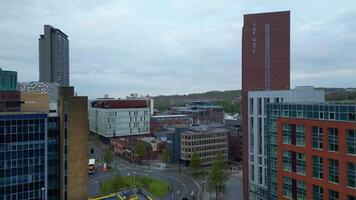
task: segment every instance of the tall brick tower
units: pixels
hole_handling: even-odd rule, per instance
[[[243,109],[242,111],[243,121],[243,195],[245,200],[249,199],[249,166],[248,162],[249,154],[249,145],[247,128],[248,126],[248,91],[273,90],[285,90],[290,88],[290,11],[281,11],[283,12],[278,12],[251,14],[244,15],[244,22],[242,30],[242,97]]]

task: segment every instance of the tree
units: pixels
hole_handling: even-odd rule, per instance
[[[163,151],[163,162],[167,164],[169,160],[169,153],[167,149],[165,148]]]
[[[137,145],[136,146],[136,153],[138,156],[140,160],[140,161],[146,157],[147,153],[145,145],[142,140],[139,140]]]
[[[194,151],[191,158],[189,167],[191,168],[194,176],[196,176],[199,174],[201,167],[202,169],[201,163],[201,159],[199,154],[195,151]]]
[[[216,158],[214,162],[209,176],[210,176],[210,187],[215,189],[216,195],[218,197],[219,192],[222,192],[224,188],[226,180],[228,179],[228,174],[227,169],[228,171],[228,167],[226,163],[224,155],[221,153],[219,153]]]
[[[109,146],[105,148],[104,153],[104,161],[109,164],[111,164],[113,159],[113,154]]]

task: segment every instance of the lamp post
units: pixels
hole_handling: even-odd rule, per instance
[[[173,200],[173,191],[172,178],[170,180],[170,188],[171,196],[171,200]]]
[[[136,193],[135,180],[135,170],[134,172],[134,194],[136,197]]]

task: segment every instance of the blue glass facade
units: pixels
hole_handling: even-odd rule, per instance
[[[45,194],[46,190],[41,188],[46,188],[47,182],[46,171],[47,173],[47,147],[46,143],[47,137],[47,114],[16,114],[14,115],[0,115],[0,200],[27,199],[42,199]]]
[[[181,163],[181,133],[182,133],[189,129],[186,127],[176,127],[174,132],[170,134],[167,135],[167,140],[172,142],[168,143],[168,147],[169,157],[170,157],[169,162],[174,163]]]
[[[59,161],[59,140],[60,142],[59,133],[59,118],[57,117],[49,117],[48,120],[48,137],[47,141],[48,157],[47,156],[48,162],[47,164],[48,168],[48,199],[51,200],[55,200],[59,199],[59,182],[60,178]]]

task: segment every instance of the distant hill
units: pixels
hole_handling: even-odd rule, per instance
[[[165,111],[169,110],[173,106],[185,106],[189,101],[204,100],[214,101],[218,105],[222,105],[226,113],[239,113],[241,110],[241,90],[230,90],[228,91],[210,91],[202,93],[195,93],[184,95],[162,95],[154,97],[155,103],[155,108],[161,111]],[[330,102],[345,103],[356,103],[356,88],[323,88],[319,87],[314,89],[321,90],[326,90],[326,101]]]

